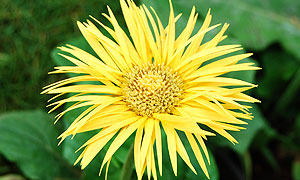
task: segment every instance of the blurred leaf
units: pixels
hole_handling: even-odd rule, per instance
[[[268,0],[264,1],[256,0],[249,0],[245,1],[239,0],[229,0],[225,1],[221,0],[213,0],[209,1],[205,0],[192,0],[188,1],[182,0],[178,0],[173,2],[183,9],[190,9],[194,4],[199,12],[204,18],[208,9],[212,8],[213,22],[216,23],[223,23],[227,22],[231,25],[228,32],[238,39],[242,42],[242,44],[248,48],[259,50],[263,49],[275,42],[280,42],[286,50],[294,54],[300,60],[299,42],[300,40],[300,22],[299,18],[300,2],[297,0],[289,0],[289,2],[278,0]]]
[[[285,89],[288,84],[288,83],[295,73],[297,69],[300,65],[294,58],[287,54],[283,52],[275,52],[271,51],[273,52],[268,52],[264,54],[262,59],[263,75],[261,79],[259,81],[259,86],[256,91],[259,96],[265,99],[263,106],[274,106],[275,102]]]
[[[252,175],[252,162],[251,155],[249,151],[246,151],[244,155],[241,156],[241,158],[242,158],[245,171],[245,174],[246,180],[250,180]]]
[[[294,180],[299,180],[300,178],[300,161],[295,160],[293,163],[292,168],[292,176]]]
[[[53,118],[44,112],[38,110],[36,111],[24,111],[7,113],[0,116],[0,130],[1,134],[0,139],[0,152],[5,155],[6,158],[13,162],[16,162],[25,175],[31,179],[52,179],[60,177],[70,177],[75,170],[63,159],[57,146],[57,139],[58,134],[53,124]]]
[[[22,177],[22,176],[14,174],[7,174],[9,175],[0,176],[0,180],[24,180],[26,179]]]
[[[281,96],[277,103],[275,110],[277,112],[283,112],[287,107],[287,106],[291,104],[299,92],[300,86],[300,63],[298,66],[298,69],[294,75],[291,81],[288,85],[284,92]]]
[[[255,138],[253,140],[253,147],[255,147],[259,149],[264,150],[261,148],[264,148],[272,139],[277,138],[278,134],[268,123],[268,121],[264,121],[263,124],[264,124],[262,129],[257,133]],[[263,137],[265,138],[260,138]]]

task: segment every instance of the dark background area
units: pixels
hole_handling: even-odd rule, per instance
[[[90,51],[85,41],[77,28],[76,21],[84,21],[92,15],[104,23],[109,24],[100,13],[107,13],[106,5],[110,6],[122,26],[125,27],[120,8],[119,1],[105,0],[49,0],[45,1],[33,0],[0,0],[0,180],[45,179],[104,179],[97,176],[103,154],[99,155],[87,169],[82,172],[78,166],[72,165],[77,156],[74,151],[89,137],[89,133],[79,136],[72,141],[68,139],[58,148],[56,137],[66,128],[68,123],[66,119],[72,119],[77,113],[71,113],[54,127],[54,116],[58,111],[48,115],[46,106],[49,95],[39,95],[43,87],[58,80],[66,78],[66,75],[47,75],[55,66],[63,64],[64,60],[56,55],[56,47],[64,44],[69,43]],[[248,60],[254,62],[263,69],[256,72],[243,72],[230,74],[239,79],[243,79],[260,85],[249,93],[263,102],[253,106],[252,111],[254,118],[249,124],[247,130],[232,134],[239,141],[239,145],[234,146],[221,137],[210,138],[207,143],[214,161],[209,169],[212,180],[219,179],[244,180],[257,179],[300,180],[300,38],[300,0],[268,0],[264,1],[256,0],[214,0],[210,1],[202,0],[172,0],[176,14],[183,13],[177,27],[179,32],[184,28],[193,4],[199,14],[198,29],[210,7],[214,24],[227,22],[231,24],[226,34],[230,37],[223,43],[228,44],[237,43],[243,46],[245,52],[251,52],[255,54]],[[196,179],[205,178],[198,166],[198,176],[193,175],[180,160],[178,166],[187,169],[175,178],[165,152],[166,161],[161,179]],[[130,142],[118,151],[109,171],[109,179],[119,179],[120,174]],[[168,0],[144,0],[135,2],[153,6],[166,26],[169,10]],[[136,179],[135,175],[131,178]]]

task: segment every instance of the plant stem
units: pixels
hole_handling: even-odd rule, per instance
[[[134,158],[133,159],[134,153],[134,144],[133,142],[129,150],[125,161],[123,166],[121,176],[121,180],[131,180],[131,177],[133,172]]]
[[[250,180],[252,179],[251,174],[252,176],[252,166],[251,153],[250,155],[249,151],[246,151],[244,155],[242,156],[244,164],[245,173],[246,177],[246,180]]]
[[[281,97],[280,98],[278,102],[276,107],[275,108],[275,114],[277,114],[286,108],[291,102],[299,90],[300,86],[300,67],[299,67],[292,80]]]

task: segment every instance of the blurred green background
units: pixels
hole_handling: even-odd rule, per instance
[[[77,166],[72,165],[77,156],[74,152],[93,132],[79,135],[72,140],[68,139],[59,147],[57,137],[77,115],[78,111],[67,114],[64,119],[54,126],[54,116],[59,110],[48,115],[45,107],[50,96],[40,94],[42,87],[58,80],[66,78],[68,75],[48,75],[54,66],[61,65],[67,62],[58,56],[56,47],[68,43],[75,45],[93,53],[81,35],[76,25],[76,20],[83,21],[92,15],[106,24],[109,24],[101,15],[102,11],[107,13],[106,5],[110,6],[119,20],[121,25],[125,27],[118,0],[113,1],[105,0],[0,0],[0,180],[47,179],[81,179],[85,180],[102,179],[98,174],[103,156],[103,152],[99,154],[84,172]],[[263,69],[256,72],[248,71],[228,74],[233,77],[250,81],[260,86],[248,93],[261,100],[261,104],[254,105],[251,111],[254,115],[254,120],[249,122],[248,129],[237,133],[232,133],[240,143],[234,146],[222,138],[218,137],[209,138],[207,143],[213,163],[209,167],[210,176],[212,180],[223,179],[240,180],[261,179],[289,179],[300,180],[300,48],[300,0],[294,0],[198,0],[173,0],[175,14],[184,13],[178,22],[177,33],[183,29],[194,4],[199,15],[197,27],[199,28],[209,8],[211,8],[213,17],[213,24],[228,22],[231,26],[227,32],[228,37],[223,44],[239,43],[244,47],[244,51],[255,53],[248,61],[254,62]],[[198,166],[197,168],[198,176],[194,175],[182,161],[178,161],[179,172],[177,177],[173,176],[167,152],[164,152],[164,163],[163,176],[159,179],[206,179]],[[132,137],[114,155],[109,171],[109,180],[120,179],[120,175]],[[136,3],[144,3],[155,8],[166,26],[169,9],[168,0],[137,0]],[[131,179],[137,179],[134,174]],[[188,151],[192,150],[187,146]]]

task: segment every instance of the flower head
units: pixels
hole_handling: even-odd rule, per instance
[[[192,33],[198,17],[193,7],[185,29],[176,38],[175,33],[175,24],[179,17],[175,17],[171,2],[168,26],[163,26],[154,9],[149,10],[145,5],[138,7],[130,0],[120,0],[123,13],[130,34],[130,38],[120,27],[112,11],[108,8],[109,14],[104,16],[109,20],[113,28],[106,26],[94,18],[93,19],[109,33],[113,39],[106,37],[89,19],[86,24],[78,22],[78,26],[83,35],[98,56],[98,58],[80,49],[70,45],[59,48],[70,55],[60,54],[75,65],[58,67],[51,73],[75,73],[79,75],[66,79],[45,87],[44,93],[61,95],[67,93],[76,93],[72,97],[49,104],[54,106],[51,111],[68,102],[75,103],[57,116],[57,120],[67,112],[82,107],[87,107],[85,111],[80,114],[60,137],[62,141],[68,136],[92,130],[100,130],[97,134],[89,139],[80,149],[84,148],[76,163],[81,160],[81,165],[84,169],[109,141],[112,141],[103,160],[100,172],[106,163],[108,165],[113,155],[131,135],[135,134],[134,147],[134,158],[137,176],[140,180],[147,166],[148,176],[157,177],[154,154],[156,151],[159,171],[162,175],[162,147],[162,129],[166,134],[169,154],[175,175],[177,174],[177,153],[190,168],[196,173],[182,140],[178,134],[179,130],[184,133],[205,175],[209,177],[204,158],[209,161],[208,152],[204,142],[208,136],[218,133],[233,143],[238,143],[227,131],[238,131],[243,128],[238,125],[245,124],[244,119],[252,119],[247,106],[238,102],[260,102],[242,92],[256,86],[247,82],[222,76],[228,72],[260,69],[251,63],[243,63],[239,61],[252,55],[250,53],[230,56],[228,54],[241,50],[240,45],[217,45],[226,38],[224,33],[229,24],[224,25],[218,34],[208,42],[202,43],[205,34],[221,24],[210,26],[212,16],[209,11],[202,26],[194,36]],[[212,132],[203,129],[204,125],[212,130]],[[201,155],[200,146],[206,156]],[[82,82],[76,85],[71,83]],[[92,80],[95,84],[89,84]],[[220,57],[217,61],[213,59]]]

